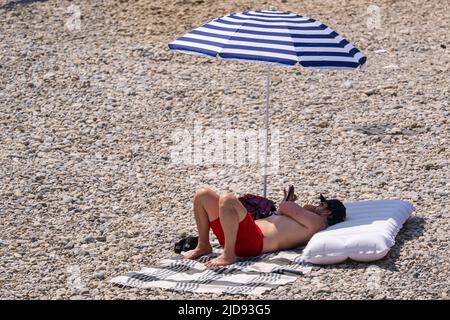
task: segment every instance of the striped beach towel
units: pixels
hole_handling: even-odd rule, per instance
[[[287,250],[264,254],[250,258],[244,258],[231,265],[214,269],[205,268],[204,263],[220,254],[221,250],[219,243],[214,243],[212,253],[197,260],[183,260],[178,256],[173,258],[160,261],[156,266],[145,268],[137,272],[130,272],[122,276],[115,277],[109,281],[115,285],[140,288],[162,288],[182,292],[205,293],[217,293],[251,295],[259,295],[267,291],[294,281],[299,277],[310,272],[312,267],[302,261],[302,248]]]

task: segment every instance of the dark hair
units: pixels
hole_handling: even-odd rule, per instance
[[[328,208],[331,212],[331,213],[327,218],[328,226],[331,226],[340,222],[344,221],[346,218],[346,208],[340,200],[336,199],[332,199],[328,200],[321,194],[320,196],[320,200],[325,203],[326,203]]]
[[[327,217],[328,225],[331,226],[340,222],[344,221],[346,218],[346,209],[342,202],[336,199],[332,199],[327,201],[328,208],[331,210],[331,215]]]

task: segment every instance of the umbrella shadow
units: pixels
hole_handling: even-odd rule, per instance
[[[353,131],[367,135],[384,135],[388,129],[390,129],[394,126],[390,124],[376,124],[372,125],[356,126],[352,127]]]
[[[401,249],[405,243],[418,238],[423,235],[424,227],[426,221],[424,218],[416,216],[411,216],[405,223],[403,227],[397,235],[395,244],[384,258],[378,261],[366,262],[359,262],[351,260],[347,260],[344,262],[336,265],[322,266],[321,267],[332,269],[365,269],[369,266],[374,265],[380,268],[394,272],[398,272],[399,270],[396,263],[401,254]]]
[[[36,2],[45,2],[49,0],[17,0],[15,1],[11,1],[1,6],[0,5],[0,10],[3,10],[1,9],[8,11],[13,10],[17,8],[17,6],[22,6],[29,5]]]
[[[405,135],[409,136],[421,134],[426,133],[427,129],[423,127],[411,128],[404,128],[401,130],[394,133],[389,131],[395,127],[395,124],[385,123],[380,124],[376,124],[360,125],[353,126],[349,129],[355,132],[369,136],[384,136],[401,135]]]

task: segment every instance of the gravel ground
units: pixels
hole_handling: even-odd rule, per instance
[[[265,1],[166,0],[162,1],[64,1],[0,1],[0,299],[191,299],[230,298],[234,296],[183,294],[162,290],[123,289],[108,284],[111,277],[146,266],[172,254],[173,244],[183,232],[195,232],[191,208],[194,189],[207,185],[219,191],[261,193],[262,178],[257,164],[177,163],[171,153],[175,144],[173,134],[178,129],[244,129],[259,130],[263,124],[265,68],[259,65],[209,59],[168,52],[167,43],[202,23],[229,12],[268,8]],[[279,201],[282,188],[292,183],[298,187],[301,203],[315,201],[319,192],[348,201],[395,198],[411,201],[417,209],[397,237],[397,243],[385,259],[371,264],[350,262],[327,267],[314,267],[312,272],[292,284],[262,295],[261,299],[448,299],[450,295],[448,150],[449,118],[449,38],[450,4],[445,1],[315,1],[271,1],[278,9],[316,17],[352,41],[369,57],[366,69],[358,72],[315,71],[299,68],[274,68],[270,126],[280,132],[279,149],[280,168],[270,176],[269,196]]]

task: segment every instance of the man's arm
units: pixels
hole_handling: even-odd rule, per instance
[[[327,226],[324,218],[312,212],[305,209],[294,202],[290,201],[282,201],[279,205],[279,211],[278,209],[279,214],[287,216],[299,223],[303,225],[311,231],[313,232],[317,232],[323,229]]]

